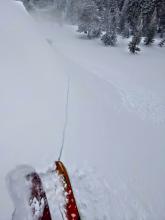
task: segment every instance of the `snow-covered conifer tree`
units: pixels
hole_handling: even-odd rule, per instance
[[[146,33],[144,41],[145,45],[147,45],[147,46],[152,44],[154,42],[154,38],[156,33],[157,28],[156,21],[156,10],[155,10],[151,18],[151,20],[147,27]]]
[[[157,13],[158,17],[157,15],[158,19],[158,29],[160,33],[160,37],[163,38],[164,38],[165,34],[165,0],[155,0],[156,2]]]
[[[131,42],[129,43],[128,48],[129,46],[129,51],[134,54],[140,51],[140,48],[138,46],[140,42],[141,39],[139,33],[138,33],[134,35]]]
[[[151,28],[151,26],[153,26],[156,21],[156,17],[153,16],[156,16],[156,9],[155,0],[143,0],[142,3],[142,15],[143,25],[142,32],[144,36],[146,36]]]
[[[163,47],[165,44],[165,39],[161,40],[161,42],[159,44],[160,47]]]
[[[142,20],[140,15],[139,20],[139,21],[136,28],[136,32],[134,32],[134,34],[132,38],[132,40],[128,45],[129,51],[133,54],[134,54],[140,51],[140,48],[137,46],[140,44],[142,32]]]
[[[128,1],[130,0],[125,0],[124,2],[123,0],[123,5],[120,12],[119,23],[119,34],[121,34],[124,38],[126,37],[127,39],[130,35],[130,29],[127,18],[127,13]]]
[[[117,1],[115,0],[107,0],[107,4],[105,9],[105,13],[103,21],[104,21],[105,33],[102,37],[101,39],[106,46],[110,45],[111,46],[115,46],[117,42],[117,36],[118,18],[118,8]]]
[[[125,15],[126,18],[125,18],[129,25],[132,33],[133,35],[136,34],[138,28],[139,20],[141,13],[141,1],[143,0],[129,0],[127,1],[126,2],[126,6],[125,4],[126,9],[124,10],[126,10]]]
[[[83,0],[81,4],[81,7],[79,17],[78,32],[82,33],[82,32],[87,34],[87,37],[90,38],[98,37],[100,34],[100,23],[99,12],[97,7],[94,1],[92,0]]]

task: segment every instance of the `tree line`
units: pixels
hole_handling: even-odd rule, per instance
[[[44,8],[49,7],[48,13],[51,13],[51,16],[62,16],[66,21],[70,23],[78,26],[78,32],[83,33],[90,39],[95,38],[100,38],[104,45],[109,46],[116,46],[119,35],[126,39],[131,37],[131,41],[129,42],[128,47],[131,53],[137,53],[140,49],[139,45],[142,40],[145,46],[151,46],[156,38],[159,38],[159,46],[161,47],[165,45],[165,0],[22,0],[25,6],[30,10],[36,10],[36,8]]]

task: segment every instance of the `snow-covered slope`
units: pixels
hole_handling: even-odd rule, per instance
[[[0,123],[0,159],[1,163],[0,174],[0,195],[1,193],[0,205],[1,219],[11,219],[12,206],[5,183],[5,177],[8,172],[18,164],[29,164],[33,166],[44,167],[53,159],[57,159],[57,154],[61,140],[61,132],[63,125],[63,119],[65,100],[65,91],[67,83],[66,77],[59,65],[52,51],[45,40],[37,32],[34,23],[29,15],[19,6],[13,1],[2,0],[0,3],[0,27],[1,31],[0,40]]]
[[[68,27],[60,27],[56,25],[41,23],[41,29],[52,44],[55,54],[60,53],[62,62],[65,60],[66,71],[72,73],[72,81],[67,139],[66,148],[64,154],[64,158],[70,168],[70,161],[74,162],[81,169],[82,165],[82,161],[86,161],[87,167],[94,166],[100,176],[101,183],[90,181],[88,178],[86,185],[91,184],[92,191],[91,202],[85,200],[88,207],[95,203],[95,199],[100,201],[97,204],[105,207],[104,213],[107,219],[163,219],[164,215],[163,210],[165,206],[164,194],[165,172],[164,164],[165,154],[164,144],[165,144],[164,132],[165,124],[165,92],[164,83],[165,77],[163,67],[165,49],[161,50],[155,45],[153,48],[147,48],[138,56],[132,56],[126,51],[127,43],[121,42],[118,48],[106,48],[100,45],[99,41],[90,41],[85,39],[80,35],[76,36],[75,31]],[[87,215],[91,212],[90,219],[105,219],[98,210],[98,205],[93,205],[91,210],[86,209]],[[102,187],[105,188],[104,179],[107,183],[109,190],[102,191]],[[97,210],[96,215],[92,215],[93,210]],[[79,181],[80,187],[84,187],[83,183]],[[76,150],[72,150],[72,146],[77,146]],[[107,198],[102,195],[108,194]],[[75,187],[78,187],[75,180]],[[98,191],[98,197],[95,197]]]
[[[12,212],[12,205],[5,186],[5,175],[18,164],[26,163],[41,170],[56,159],[58,155],[64,120],[64,111],[66,101],[67,75],[69,75],[71,80],[68,114],[69,115],[63,159],[68,168],[83,219],[97,220],[119,220],[123,219],[130,220],[135,219],[147,220],[164,219],[165,197],[165,151],[164,147],[165,143],[164,131],[165,127],[165,95],[163,66],[165,50],[161,50],[155,47],[146,49],[143,53],[137,56],[131,56],[127,53],[125,44],[121,42],[119,48],[105,48],[96,41],[88,41],[75,34],[72,28],[65,26],[61,27],[50,23],[36,23],[23,9],[13,2],[2,0],[0,4],[0,26],[1,30],[0,41],[1,48],[0,53],[1,60],[0,83],[0,101],[1,120],[0,129],[1,133],[0,140],[1,179],[0,186],[1,191],[0,208],[2,219],[9,220]]]

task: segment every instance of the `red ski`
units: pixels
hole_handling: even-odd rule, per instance
[[[40,176],[35,172],[28,174],[26,177],[28,181],[31,181],[31,194],[29,200],[29,205],[31,208],[32,212],[32,216],[37,220],[52,220],[51,216],[47,199],[46,194],[43,188],[42,182]]]
[[[12,216],[12,220],[17,220],[22,218],[22,216],[32,216],[33,219],[38,220],[52,220],[47,198],[46,194],[43,187],[42,181],[39,175],[33,168],[26,166],[22,166],[12,171],[8,177],[8,184],[9,190],[12,196],[13,201],[15,205],[15,210]],[[55,164],[55,169],[51,170],[51,173],[56,171],[59,176],[61,177],[63,190],[65,194],[66,201],[64,205],[64,209],[58,209],[56,215],[60,211],[63,219],[68,220],[80,220],[80,216],[74,195],[69,177],[67,171],[65,167],[61,161],[57,161]],[[44,174],[49,176],[49,173]],[[29,211],[29,206],[30,208],[30,214]],[[20,188],[19,186],[20,183]]]
[[[71,184],[67,171],[64,165],[61,161],[56,161],[55,164],[56,168],[56,172],[61,176],[63,177],[64,184],[63,182],[64,192],[65,190],[66,194],[67,202],[65,206],[65,216],[67,220],[80,220],[80,217],[78,209],[74,195]]]

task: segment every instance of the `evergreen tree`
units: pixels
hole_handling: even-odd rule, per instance
[[[126,0],[119,0],[117,1],[118,5],[119,11],[122,11],[125,1]]]
[[[144,36],[148,35],[149,29],[153,29],[154,24],[156,21],[156,9],[155,0],[143,0],[142,3],[142,19],[143,25],[142,32]]]
[[[129,0],[125,0],[124,2],[123,0],[123,7],[121,9],[119,23],[119,34],[120,34],[125,38],[129,38],[130,34],[130,29],[127,18],[127,9]]]
[[[165,44],[165,39],[161,40],[161,42],[159,44],[160,47],[163,47]]]
[[[120,11],[119,26],[119,33],[122,33],[125,25],[126,19],[126,14],[127,4],[128,0],[125,0],[123,3],[123,5]]]
[[[107,6],[105,12],[105,16],[103,20],[104,21],[105,31],[106,32],[102,37],[101,39],[106,46],[110,45],[111,46],[115,46],[117,42],[117,36],[118,18],[118,8],[117,1],[115,0],[107,0]]]
[[[81,10],[79,15],[79,19],[78,32],[82,33],[82,32],[87,34],[87,36],[90,40],[90,38],[98,37],[100,34],[100,23],[99,12],[97,7],[94,1],[92,0],[83,0],[82,4],[81,5]]]
[[[132,41],[128,44],[129,50],[132,54],[134,54],[140,51],[140,48],[138,46],[140,42],[141,39],[139,35],[137,34],[135,34],[132,39]]]
[[[133,35],[136,34],[138,28],[139,20],[139,19],[141,15],[141,9],[142,11],[141,6],[142,8],[141,2],[144,0],[130,0],[126,1],[126,3],[125,8],[126,6],[125,18],[129,25],[132,33]]]
[[[139,21],[137,27],[138,25],[138,27],[132,38],[132,40],[128,45],[129,51],[133,54],[134,54],[140,51],[140,48],[137,46],[140,44],[142,31],[142,21],[140,16]]]
[[[156,4],[158,13],[158,21],[160,36],[162,39],[165,35],[165,0],[156,0]]]
[[[129,44],[129,49],[131,53],[135,53],[140,50],[138,46],[142,37],[144,37],[144,45],[151,45],[154,41],[155,36],[159,33],[162,39],[159,45],[162,46],[165,44],[165,0],[21,0],[24,5],[29,12],[35,12],[40,13],[44,16],[55,20],[61,22],[64,18],[72,24],[78,25],[78,32],[86,34],[88,38],[101,37],[102,42],[106,45],[115,46],[117,42],[117,34],[119,34],[125,38],[132,36],[132,40]]]
[[[151,20],[149,25],[148,23],[146,34],[144,41],[145,45],[147,46],[151,45],[154,41],[154,39],[156,32],[157,27],[156,24],[156,9],[153,14]]]

